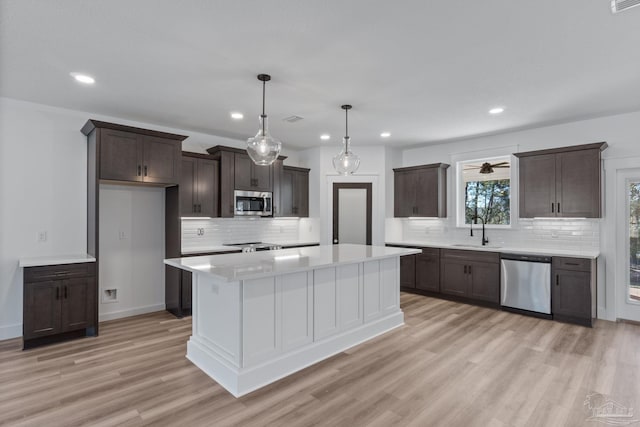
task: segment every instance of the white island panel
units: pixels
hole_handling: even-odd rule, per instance
[[[305,345],[310,344],[313,340],[313,277],[311,272],[301,272],[286,275],[276,278],[281,282],[282,296],[282,351],[289,351]]]
[[[319,269],[314,271],[314,338],[316,341],[332,335],[339,331],[337,298],[338,294],[336,275],[336,267]]]
[[[362,268],[362,264],[353,264],[339,267],[337,272],[338,290],[338,316],[341,330],[345,330],[353,327],[362,324],[363,320],[362,311],[362,283],[360,279],[360,271]]]

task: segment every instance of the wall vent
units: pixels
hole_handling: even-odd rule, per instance
[[[290,123],[294,123],[304,119],[303,118],[303,117],[302,117],[294,115],[282,119],[282,120]],[[638,0],[639,1],[640,3],[640,0]]]
[[[640,5],[640,0],[612,0],[611,3],[611,7],[613,14],[618,13]]]

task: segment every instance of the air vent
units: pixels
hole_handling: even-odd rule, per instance
[[[290,123],[294,123],[303,120],[303,117],[293,115],[283,119],[283,121],[289,122]]]
[[[638,6],[640,5],[640,0],[612,0],[611,3],[612,12],[615,14],[629,9],[633,7]]]

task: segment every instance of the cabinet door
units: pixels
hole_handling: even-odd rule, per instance
[[[405,172],[394,172],[394,217],[407,217],[414,216],[417,208],[415,201],[417,174],[415,171],[409,171]]]
[[[254,182],[252,175],[252,161],[248,155],[236,153],[235,156],[235,165],[234,174],[235,190],[256,191],[256,187],[252,185]]]
[[[179,190],[180,208],[180,216],[197,216],[197,199],[196,195],[197,185],[196,181],[197,173],[197,159],[190,157],[182,157],[180,186]]]
[[[44,281],[46,282],[29,283],[25,283],[24,288],[24,303],[23,307],[24,313],[23,335],[24,339],[28,339],[50,335],[61,332],[61,308],[60,281]]]
[[[294,190],[295,172],[291,170],[284,169],[281,174],[280,187],[280,201],[281,207],[280,216],[293,216],[294,212]]]
[[[439,208],[438,197],[439,180],[438,173],[439,169],[435,168],[420,170],[415,172],[416,179],[415,188],[415,202],[416,208],[414,216],[429,217],[438,217],[438,206]]]
[[[219,202],[218,187],[219,164],[217,160],[198,159],[197,164],[197,177],[196,182],[197,188],[196,195],[197,193],[198,216],[213,217],[219,216]]]
[[[251,162],[253,183],[254,184],[253,189],[254,191],[269,192],[273,192],[271,172],[272,168],[271,165],[267,166],[256,165]]]
[[[556,216],[556,155],[553,154],[524,157],[519,159],[519,184],[520,192],[519,211],[519,216],[523,218],[543,217]]]
[[[590,284],[591,276],[590,272],[582,271],[575,271],[556,269],[553,280],[552,287],[552,314],[569,316],[587,319],[591,319],[591,299]]]
[[[296,216],[303,217],[309,217],[309,198],[308,194],[309,188],[309,177],[308,172],[298,171],[295,175],[295,198]]]
[[[415,275],[416,255],[406,255],[401,257],[400,258],[400,286],[407,288],[415,288],[416,286]]]
[[[181,290],[180,289],[181,295],[180,294],[181,304],[181,310],[191,310],[192,306],[192,273],[188,271],[182,271]]]
[[[439,250],[430,248],[424,248],[423,253],[415,255],[416,259],[416,264],[415,268],[416,274],[416,288],[419,289],[435,292],[440,292],[440,273]]]
[[[63,332],[87,328],[92,323],[94,315],[93,308],[96,297],[95,292],[95,277],[83,278],[64,280],[61,285],[62,316],[61,317]]]
[[[467,273],[467,263],[461,260],[441,259],[440,284],[440,289],[442,293],[447,294],[466,297],[469,295],[469,276]]]
[[[499,264],[490,263],[472,262],[467,267],[470,273],[471,281],[470,297],[480,300],[497,303],[499,302],[500,282]]]
[[[133,133],[106,129],[100,131],[100,165],[99,178],[105,180],[130,181],[142,181],[142,149],[141,136]]]
[[[558,216],[567,217],[578,217],[597,218],[601,216],[600,160],[600,150],[596,149],[584,150],[556,154],[556,167],[557,175],[556,196]]]
[[[181,143],[174,140],[163,138],[147,136],[143,136],[143,181],[152,183],[175,184],[179,183],[179,173],[181,154]]]

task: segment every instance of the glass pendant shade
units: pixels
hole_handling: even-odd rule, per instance
[[[353,107],[350,105],[342,105],[341,107],[345,112],[345,136],[343,139],[343,150],[333,158],[333,165],[336,172],[342,175],[351,175],[357,171],[360,163],[360,158],[350,150],[350,138],[348,135],[348,111]]]
[[[360,158],[354,153],[350,150],[350,137],[344,137],[343,140],[343,150],[333,158],[333,162],[334,168],[336,172],[342,175],[350,175],[356,172],[359,166],[360,162]]]
[[[264,74],[260,74],[256,77],[263,83],[262,113],[259,117],[259,130],[255,137],[247,139],[247,146],[246,150],[249,156],[256,165],[265,166],[271,165],[278,157],[282,146],[281,142],[274,138],[269,134],[268,127],[267,116],[265,112],[265,94],[266,82],[271,80],[271,76]]]
[[[258,132],[255,137],[249,138],[247,141],[247,153],[255,164],[264,166],[271,165],[278,157],[281,150],[281,142],[270,136],[268,129],[267,116],[263,114],[259,117],[260,127]]]

